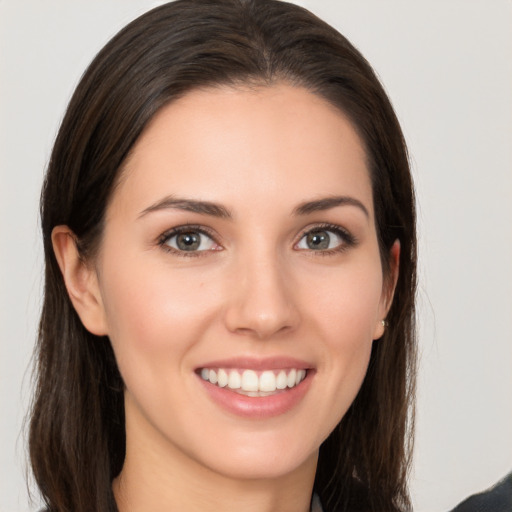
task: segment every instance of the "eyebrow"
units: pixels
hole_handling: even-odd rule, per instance
[[[307,215],[317,211],[324,211],[339,206],[354,206],[360,209],[368,219],[370,216],[368,210],[360,200],[349,196],[334,196],[312,201],[302,203],[295,208],[293,213],[296,215]]]
[[[229,209],[220,204],[208,201],[186,199],[173,196],[167,196],[142,211],[139,215],[140,218],[152,212],[168,209],[176,209],[226,219],[232,219],[233,216]],[[324,211],[339,206],[354,206],[358,208],[369,218],[369,212],[362,202],[350,196],[333,196],[299,204],[293,211],[293,215],[302,216],[307,215],[317,211]]]
[[[232,215],[230,211],[222,205],[209,201],[193,200],[171,196],[167,196],[145,209],[140,213],[139,218],[143,217],[149,213],[166,209],[175,209],[213,216],[220,218],[231,219]]]

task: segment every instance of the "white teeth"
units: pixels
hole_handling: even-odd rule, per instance
[[[245,391],[259,391],[259,382],[258,375],[252,370],[245,370],[242,375],[241,385],[241,389]]]
[[[233,370],[229,372],[228,387],[231,389],[239,389],[241,386],[241,377],[239,373],[235,370]]]
[[[226,387],[249,396],[267,396],[281,390],[297,386],[306,376],[306,369],[294,369],[274,371],[270,370],[265,370],[258,375],[256,371],[247,369],[240,372],[237,370],[228,370],[221,368],[215,370],[204,368],[200,371],[201,378],[220,387]]]
[[[276,381],[276,388],[279,389],[285,389],[287,386],[287,376],[286,374],[282,369],[277,376]]]
[[[265,371],[260,375],[259,382],[259,391],[270,392],[276,390],[276,379],[275,374],[271,371]]]
[[[292,369],[289,373],[287,379],[287,384],[289,388],[294,387],[295,385],[296,375],[297,373],[295,369]]]
[[[219,369],[218,374],[217,372],[218,383],[217,381],[218,386],[223,387],[225,387],[228,383],[229,378],[227,372],[223,369]]]

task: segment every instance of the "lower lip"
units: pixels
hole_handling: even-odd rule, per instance
[[[198,378],[206,391],[212,400],[226,410],[235,415],[255,419],[263,419],[278,416],[286,413],[295,407],[303,399],[309,388],[312,380],[313,374],[313,370],[308,370],[305,378],[297,386],[284,390],[273,395],[262,397],[251,397],[240,394],[226,387],[222,388],[207,381],[198,376]]]

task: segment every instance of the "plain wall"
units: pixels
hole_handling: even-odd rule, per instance
[[[339,29],[363,52],[380,76],[399,115],[409,146],[417,191],[420,244],[418,314],[421,353],[418,398],[416,455],[411,484],[416,512],[447,511],[467,495],[486,488],[512,469],[512,30],[512,1],[506,0],[307,0],[299,2]],[[0,426],[0,512],[37,510],[37,501],[29,506],[24,480],[26,449],[21,427],[30,397],[30,362],[42,292],[42,252],[38,229],[38,199],[43,173],[60,120],[75,84],[91,59],[106,41],[131,19],[162,2],[135,0],[0,0]]]

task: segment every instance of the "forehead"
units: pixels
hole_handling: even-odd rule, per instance
[[[204,199],[234,203],[241,198],[261,196],[270,201],[279,198],[280,202],[301,201],[308,197],[350,193],[368,199],[371,195],[371,187],[363,144],[347,117],[324,99],[302,88],[280,84],[255,88],[223,87],[195,90],[161,109],[152,120],[136,143],[122,171],[122,178],[114,196],[129,196],[131,206],[143,207],[145,202],[154,200],[156,195],[170,193],[200,196]]]

